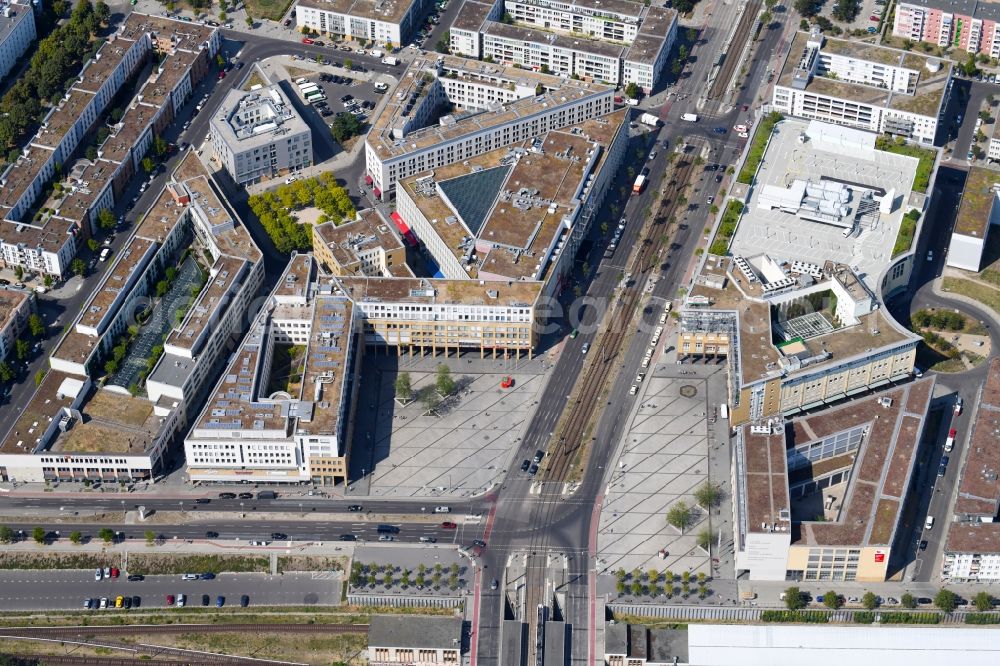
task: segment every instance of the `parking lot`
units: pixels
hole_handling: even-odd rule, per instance
[[[302,85],[316,84],[326,99],[310,105],[316,113],[323,117],[327,125],[331,124],[338,113],[347,112],[353,113],[363,125],[367,125],[371,111],[376,107],[381,96],[385,91],[379,92],[375,90],[376,83],[356,79],[346,73],[340,74],[320,72],[297,77],[293,81],[295,91],[300,93]]]
[[[888,17],[888,0],[855,0],[858,6],[858,11],[853,21],[845,22],[836,18],[835,14],[840,2],[849,0],[826,0],[821,9],[820,15],[830,20],[845,32],[849,32],[853,30],[861,30],[873,35],[879,32],[882,17]]]

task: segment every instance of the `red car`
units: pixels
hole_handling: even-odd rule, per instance
[[[222,71],[219,71],[218,78],[220,80],[224,79],[226,77],[226,73],[224,70],[220,70]]]
[[[953,428],[949,431],[948,437],[953,438],[957,437],[957,429]]]
[[[174,595],[170,594],[166,596],[166,605],[171,606],[173,606],[175,602],[175,598]]]
[[[112,579],[113,578],[118,578],[120,574],[120,572],[118,568],[112,567],[111,572]]]
[[[306,37],[302,39],[302,43],[308,45],[312,45],[315,41],[307,37]]]
[[[457,524],[453,522],[444,522],[440,525],[442,529],[457,529]]]
[[[881,20],[880,17],[873,15],[871,17],[870,15],[870,20],[874,22],[878,22]]]

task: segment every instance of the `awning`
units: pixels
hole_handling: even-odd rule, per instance
[[[817,407],[822,406],[824,403],[821,401],[815,401],[804,405],[800,408],[804,411]]]
[[[382,192],[381,191],[379,188],[375,187],[373,191],[376,197],[381,197]]]
[[[373,184],[373,180],[371,176],[366,174],[364,178],[365,183],[370,186]]]
[[[853,389],[846,392],[848,396],[851,396],[866,392],[869,389],[866,387],[860,387],[862,388]]]
[[[870,385],[869,388],[873,389],[882,386],[886,385],[890,383],[890,381],[886,379],[887,380],[881,380]]]
[[[394,211],[390,215],[390,217],[405,240],[409,245],[413,246],[417,245],[416,237],[402,218],[398,213]],[[379,193],[376,188],[376,193]]]

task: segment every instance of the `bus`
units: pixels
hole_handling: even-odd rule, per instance
[[[319,86],[313,83],[307,84],[309,85],[300,86],[300,93],[305,95],[311,92],[320,90]]]
[[[636,179],[633,186],[633,194],[638,194],[642,192],[645,187],[646,183],[646,177],[644,174],[640,174]]]

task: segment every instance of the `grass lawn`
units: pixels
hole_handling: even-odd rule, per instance
[[[781,114],[774,112],[764,118],[757,127],[752,138],[752,143],[746,161],[737,178],[737,182],[748,185],[752,184],[758,168],[763,158],[764,153],[775,124],[784,118]]]
[[[245,6],[250,16],[256,19],[260,18],[278,21],[282,19],[292,2],[292,0],[246,0]]]
[[[944,277],[942,284],[945,291],[950,291],[973,299],[987,306],[996,312],[1000,313],[1000,290],[989,287],[966,279],[950,277]]]
[[[84,453],[96,453],[100,452],[119,453],[125,453],[129,451],[129,443],[130,435],[114,429],[101,426],[92,421],[87,423],[79,423],[70,430],[65,439],[58,447],[58,451]]]
[[[138,553],[131,552],[129,556],[129,572],[147,574],[181,574],[191,572],[211,572],[217,574],[223,572],[250,573],[270,573],[270,557],[195,555],[162,555]]]
[[[277,391],[285,391],[294,397],[299,395],[301,388],[301,383],[304,370],[305,352],[305,347],[300,345],[276,344],[274,348],[271,371],[267,391],[268,396]]]

